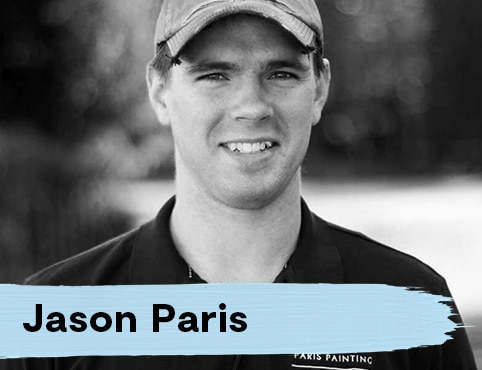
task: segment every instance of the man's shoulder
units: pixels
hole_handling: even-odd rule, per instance
[[[431,267],[414,256],[388,246],[373,239],[359,232],[353,231],[334,224],[327,223],[343,263],[345,282],[368,283],[379,283],[392,285],[407,286],[426,289],[439,294],[448,294],[445,279]]]
[[[120,235],[101,244],[76,255],[47,267],[28,278],[25,283],[29,285],[100,285],[125,284],[128,275],[129,261],[135,239],[140,229],[136,229]]]

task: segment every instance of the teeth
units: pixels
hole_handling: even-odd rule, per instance
[[[242,146],[242,152],[247,153],[251,153],[252,151],[252,144],[246,143],[245,142]]]
[[[239,152],[245,154],[262,152],[273,147],[273,143],[268,141],[263,141],[265,142],[247,143],[228,143],[223,145],[233,152]]]

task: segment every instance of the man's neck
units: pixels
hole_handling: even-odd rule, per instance
[[[297,177],[283,194],[267,205],[256,209],[235,209],[192,190],[184,191],[178,187],[176,194],[176,203],[171,218],[170,227],[174,242],[180,254],[199,276],[209,282],[273,282],[295,249],[301,224],[300,185]]]

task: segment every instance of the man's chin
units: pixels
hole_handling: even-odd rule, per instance
[[[250,187],[244,187],[241,189],[236,189],[230,187],[218,195],[218,200],[230,208],[242,210],[260,210],[265,208],[277,201],[278,198],[282,196],[283,192],[286,191],[286,186],[282,187],[277,186],[259,185],[254,185]]]

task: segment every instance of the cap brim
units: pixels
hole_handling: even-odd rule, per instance
[[[210,6],[198,10],[185,20],[185,25],[176,34],[166,41],[172,56],[177,56],[186,43],[206,27],[206,26],[219,19],[230,15],[239,14],[249,14],[258,15],[273,20],[290,33],[304,46],[312,45],[316,37],[316,33],[306,24],[296,17],[288,13],[268,2],[264,3],[257,1],[242,1],[244,2],[222,3],[214,3]]]

